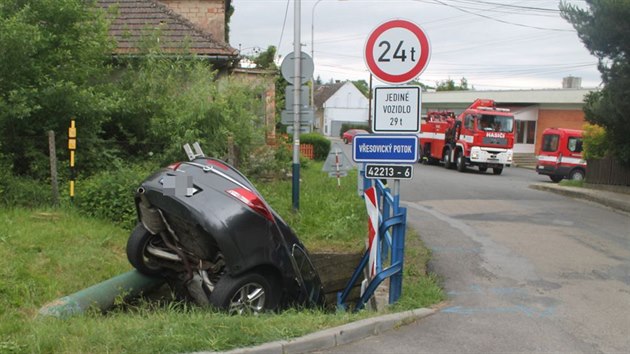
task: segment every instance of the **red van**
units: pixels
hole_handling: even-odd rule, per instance
[[[582,156],[582,142],[583,131],[579,130],[558,128],[547,128],[543,133],[541,150],[537,158],[538,162],[536,170],[539,174],[548,175],[553,182],[558,182],[565,178],[573,180],[584,180],[587,168],[586,162]]]

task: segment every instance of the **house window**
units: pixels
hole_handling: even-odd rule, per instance
[[[535,140],[536,125],[536,121],[529,121],[517,120],[516,122],[517,126],[517,130],[516,143],[523,144],[534,144]]]

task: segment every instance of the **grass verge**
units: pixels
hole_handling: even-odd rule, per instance
[[[0,263],[0,352],[105,352],[164,353],[208,350],[219,351],[297,337],[311,332],[376,315],[372,312],[364,311],[357,314],[291,310],[258,316],[227,316],[212,310],[178,302],[154,302],[144,301],[119,307],[105,314],[95,311],[65,319],[37,317],[37,312],[44,304],[130,270],[124,249],[129,232],[97,219],[83,217],[73,209],[44,210],[0,209]],[[367,221],[362,200],[356,195],[356,175],[343,179],[341,188],[337,188],[337,180],[321,172],[321,164],[312,164],[302,175],[300,212],[292,213],[290,182],[258,184],[269,202],[294,227],[310,250],[360,250],[363,246]],[[434,278],[426,275],[425,265],[430,255],[413,232],[407,238],[405,273],[402,298],[390,311],[397,311],[426,306],[439,302],[443,295]]]

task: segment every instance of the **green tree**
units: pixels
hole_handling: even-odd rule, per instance
[[[261,69],[265,69],[276,70],[278,69],[277,65],[275,64],[276,48],[275,46],[271,45],[266,50],[261,52],[257,55],[251,57],[250,59],[256,64],[257,68]]]
[[[463,78],[460,79],[460,84],[458,85],[451,79],[445,80],[438,82],[436,82],[436,91],[462,91],[469,90],[468,85],[467,79],[463,77]]]
[[[630,20],[630,2],[615,0],[585,0],[587,8],[576,6],[563,2],[560,7],[562,17],[572,24],[585,46],[599,61],[598,68],[601,74],[603,87],[600,91],[592,92],[586,96],[584,109],[586,120],[591,123],[602,126],[606,131],[606,136],[610,139],[609,152],[623,165],[630,166],[630,99],[630,64],[629,60],[630,50]]]
[[[354,80],[356,81],[351,81],[364,96],[369,97],[369,84],[364,80]]]
[[[66,132],[71,118],[76,118],[80,133],[79,149],[97,144],[96,134],[101,122],[105,119],[110,102],[103,89],[108,72],[105,64],[111,51],[106,24],[100,13],[87,7],[84,0],[1,0],[0,8],[0,138],[3,142],[2,152],[11,162],[15,174],[43,177],[48,173],[46,131]]]

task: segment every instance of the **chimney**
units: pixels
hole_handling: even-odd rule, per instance
[[[562,87],[564,89],[580,89],[581,87],[581,78],[579,77],[568,76],[563,78]]]
[[[210,34],[215,41],[221,42],[225,42],[225,32],[226,4],[230,1],[222,0],[158,0],[162,3],[166,5],[173,11],[191,22],[202,31]]]

